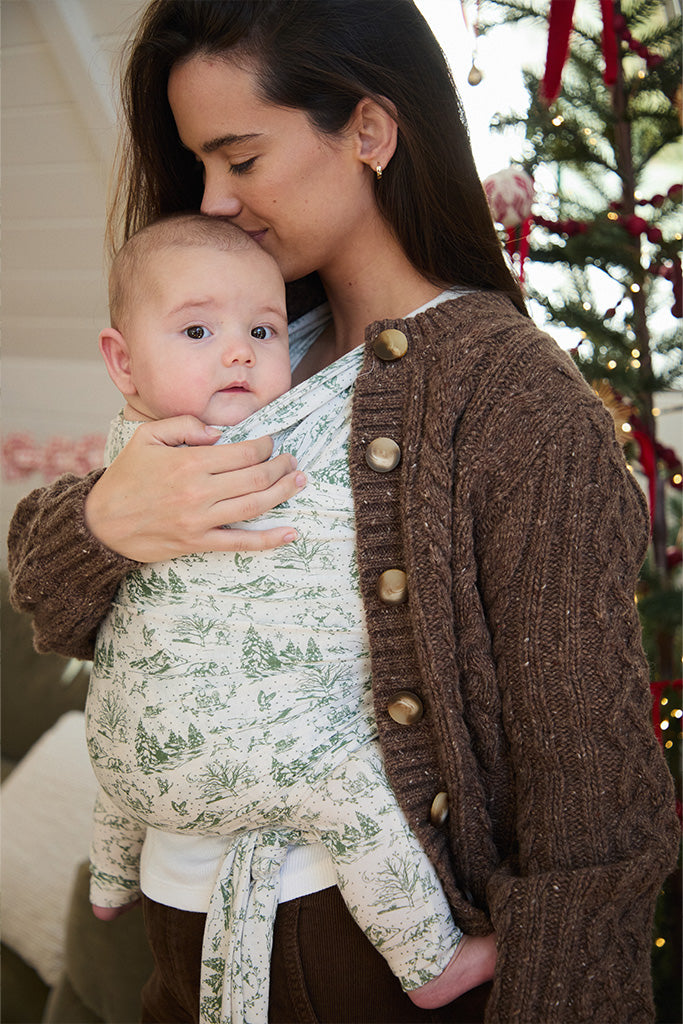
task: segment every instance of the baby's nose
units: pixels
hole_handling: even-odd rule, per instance
[[[223,363],[227,366],[238,364],[247,365],[251,365],[254,360],[253,348],[249,342],[245,339],[239,338],[232,341],[226,345],[223,351]]]

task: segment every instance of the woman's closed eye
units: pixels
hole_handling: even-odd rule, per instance
[[[230,164],[230,173],[236,175],[241,175],[246,173],[251,170],[257,159],[257,157],[252,157],[242,162]]]
[[[210,336],[210,331],[205,327],[201,325],[192,325],[184,329],[183,333],[192,340],[203,340]]]

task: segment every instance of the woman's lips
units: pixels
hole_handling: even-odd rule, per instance
[[[248,231],[246,232],[251,238],[260,243],[267,233],[267,229],[260,229],[253,231]]]

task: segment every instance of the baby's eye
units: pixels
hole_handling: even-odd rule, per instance
[[[251,331],[251,336],[258,340],[268,340],[275,335],[272,328],[262,325],[254,327]]]
[[[202,340],[209,336],[209,332],[208,329],[200,325],[193,325],[187,328],[186,328],[184,332],[189,339],[193,340]]]

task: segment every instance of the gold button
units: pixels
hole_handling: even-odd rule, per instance
[[[419,697],[410,691],[403,690],[395,693],[387,705],[387,710],[390,717],[399,724],[404,725],[410,725],[415,724],[422,719],[424,712],[423,705]]]
[[[379,334],[373,343],[373,349],[377,357],[385,361],[392,361],[401,358],[406,354],[408,347],[408,342],[404,333],[395,329],[386,329]]]
[[[407,578],[404,571],[397,569],[389,569],[382,573],[378,579],[377,588],[377,592],[381,601],[387,604],[403,604],[407,599]]]
[[[432,803],[430,811],[430,822],[436,827],[442,826],[447,820],[449,811],[448,804],[448,795],[445,791],[437,794]]]
[[[384,437],[377,437],[366,447],[366,461],[370,468],[379,473],[385,473],[394,469],[399,463],[401,456],[401,452],[398,445],[394,440]]]

